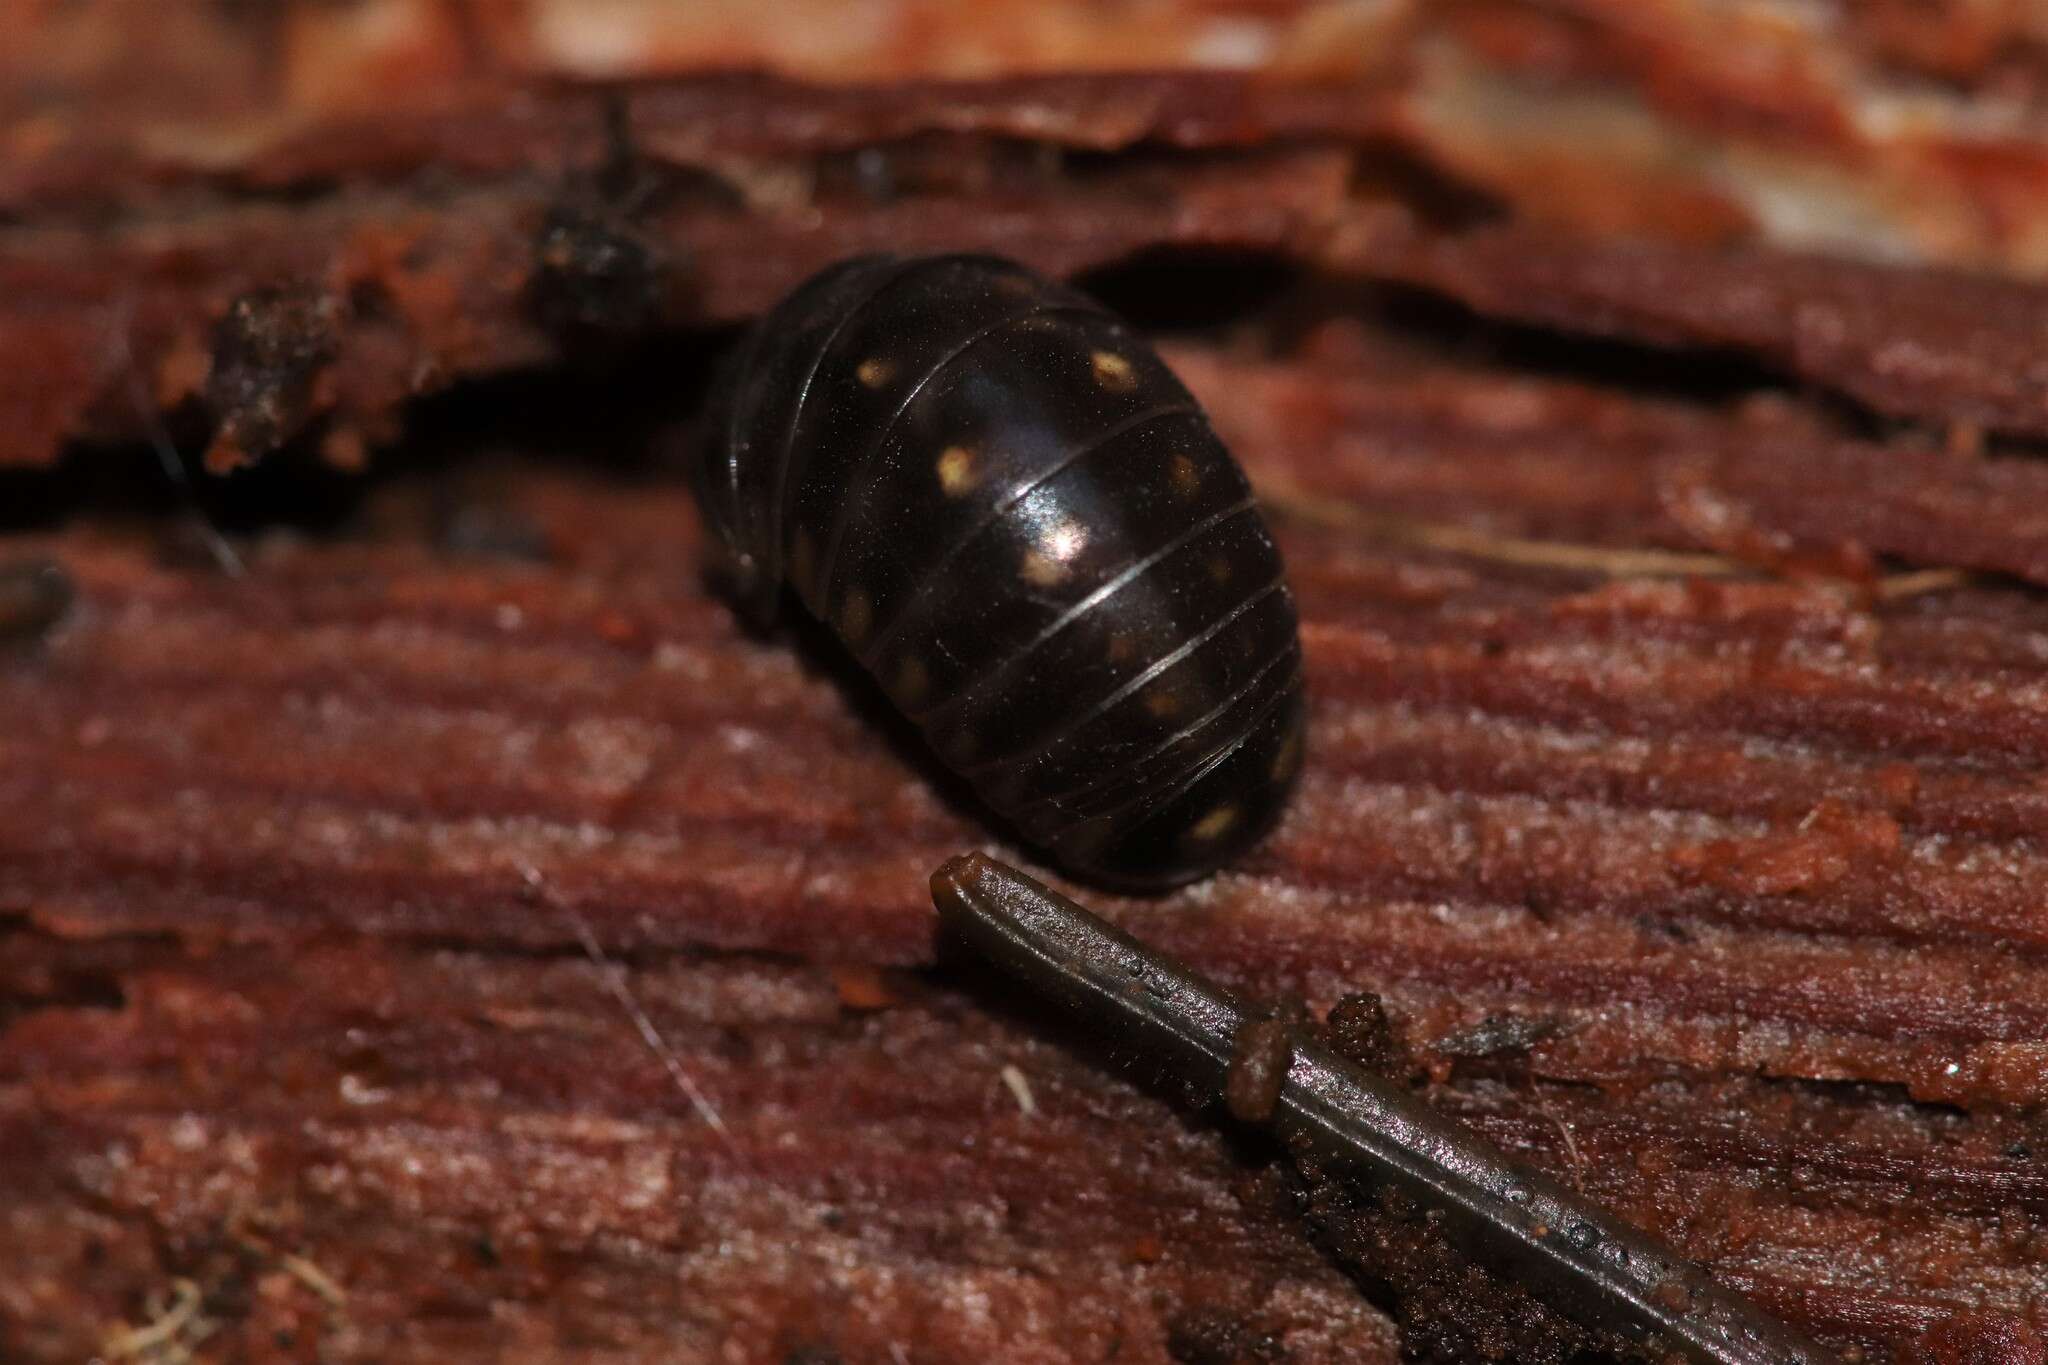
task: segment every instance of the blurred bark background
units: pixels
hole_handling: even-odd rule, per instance
[[[1240,868],[1162,900],[1085,899],[1236,987],[1328,1005],[1358,989],[1384,997],[1431,1097],[1861,1359],[2041,1361],[2048,1322],[2048,464],[2048,22],[2025,0],[1724,5],[1692,0],[666,5],[649,0],[386,0],[276,5],[32,1],[0,10],[0,1277],[0,1359],[1391,1362],[1422,1298],[1396,1261],[1340,1268],[1318,1250],[1263,1153],[931,965],[930,867],[992,836],[806,633],[751,637],[707,587],[677,462],[731,329],[827,260],[859,250],[991,249],[1082,281],[1154,331],[1262,488],[1301,604],[1314,717],[1303,790],[1277,836]]]

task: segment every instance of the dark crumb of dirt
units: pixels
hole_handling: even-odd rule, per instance
[[[1954,1314],[1913,1341],[1900,1346],[1895,1357],[1896,1365],[2048,1365],[2048,1335],[2019,1317],[2007,1313],[1965,1311]]]
[[[1522,1287],[1479,1266],[1450,1243],[1437,1217],[1392,1190],[1367,1188],[1327,1172],[1311,1157],[1297,1152],[1295,1161],[1306,1189],[1309,1222],[1329,1253],[1390,1309],[1401,1330],[1404,1356],[1423,1362],[1513,1362],[1517,1365],[1564,1365],[1568,1362],[1611,1360],[1656,1365],[1665,1354],[1658,1344],[1632,1342],[1616,1334],[1593,1332],[1543,1304]]]
[[[223,474],[275,451],[303,429],[315,411],[319,376],[337,352],[338,299],[327,293],[302,287],[256,290],[235,298],[215,330],[205,399],[220,423],[204,462],[211,473]]]
[[[1564,1032],[1564,1025],[1556,1019],[1529,1015],[1492,1015],[1469,1027],[1455,1031],[1440,1038],[1431,1045],[1433,1051],[1447,1056],[1466,1059],[1482,1059],[1527,1052],[1537,1044],[1556,1037]]]
[[[1242,1026],[1235,1041],[1235,1050],[1226,1074],[1223,1095],[1230,1113],[1241,1122],[1263,1124],[1272,1118],[1292,1060],[1299,1025],[1291,1019],[1273,1018],[1249,1021]]]
[[[600,207],[565,202],[550,210],[535,240],[535,265],[529,292],[535,315],[542,323],[555,331],[626,335],[646,329],[659,318],[667,266],[664,255],[628,225],[621,214]]]
[[[1325,1040],[1334,1051],[1369,1072],[1395,1079],[1404,1079],[1414,1071],[1413,1057],[1405,1039],[1389,1016],[1380,997],[1365,991],[1342,996],[1331,1008],[1324,1023]]]
[[[1169,1356],[1181,1365],[1282,1365],[1292,1357],[1283,1343],[1271,1335],[1254,1330],[1234,1314],[1216,1308],[1185,1312],[1168,1321],[1167,1349]]]
[[[0,564],[0,643],[34,642],[43,638],[64,618],[76,595],[72,579],[60,564],[50,559],[35,558]]]

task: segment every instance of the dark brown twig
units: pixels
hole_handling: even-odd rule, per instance
[[[1524,1167],[1406,1091],[1306,1039],[1297,1041],[1266,1126],[1292,1150],[1332,1170],[1377,1182],[1443,1215],[1445,1230],[1470,1256],[1511,1274],[1556,1309],[1591,1328],[1658,1342],[1677,1358],[1707,1365],[1822,1365],[1836,1357],[1714,1282],[1678,1254],[1545,1176]],[[948,860],[932,876],[933,896],[945,926],[958,940],[1048,1000],[1141,1042],[1146,1061],[1211,1094],[1228,1085],[1240,1035],[1266,1016],[1014,869],[977,853]]]

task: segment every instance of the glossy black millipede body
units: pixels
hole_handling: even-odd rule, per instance
[[[1277,552],[1246,478],[1182,383],[1128,326],[1085,296],[996,257],[854,258],[811,278],[760,323],[742,351],[698,472],[704,514],[742,594],[766,618],[787,584],[872,675],[947,766],[970,782],[990,807],[1067,870],[1104,884],[1163,888],[1207,873],[1251,846],[1276,819],[1302,759],[1304,709],[1296,613]]]

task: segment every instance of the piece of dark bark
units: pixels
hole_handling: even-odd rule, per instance
[[[2048,354],[2039,341],[2048,308],[2048,285],[1952,270],[1904,269],[1869,262],[1753,249],[1717,249],[1641,240],[1617,242],[1514,223],[1445,236],[1383,231],[1373,225],[1339,235],[1326,259],[1334,266],[1441,291],[1485,315],[1552,328],[1677,348],[1748,353],[1803,380],[1841,392],[1886,417],[1964,424],[2033,437],[2048,435]]]

